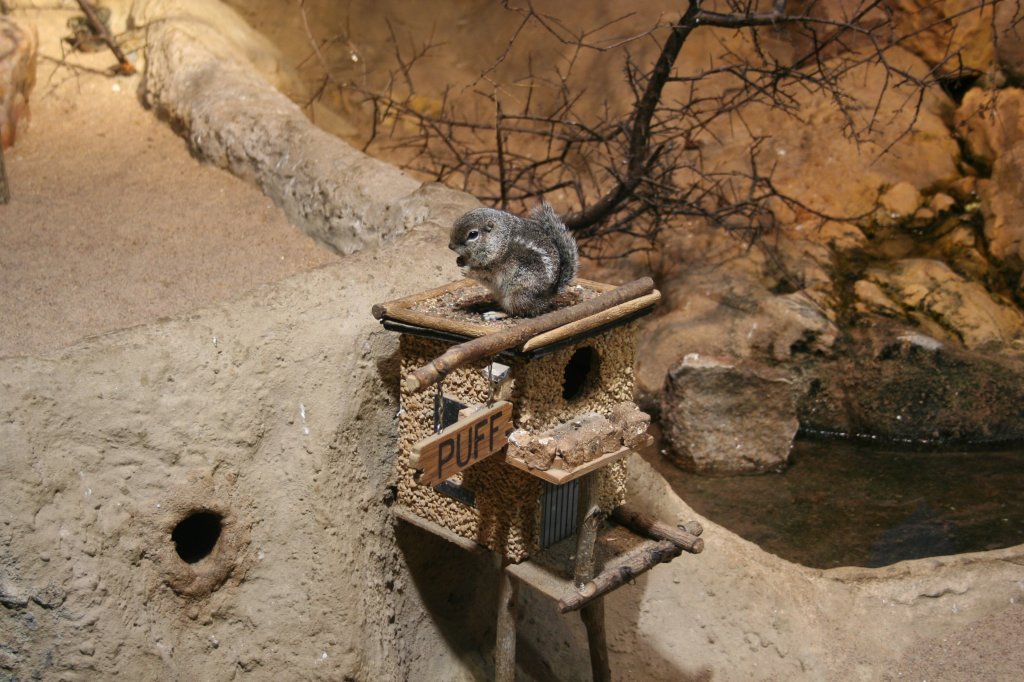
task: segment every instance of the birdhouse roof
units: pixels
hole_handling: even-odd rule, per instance
[[[389,330],[458,343],[470,339],[511,330],[541,318],[509,317],[497,320],[484,320],[484,313],[501,310],[485,288],[469,278],[398,299],[375,305],[372,314]],[[613,285],[577,278],[555,300],[554,312],[564,311],[568,314],[560,325],[530,335],[508,350],[529,356],[541,355],[583,338],[605,332],[649,313],[660,299],[660,292],[652,289],[634,296],[627,293],[609,307],[593,312],[587,310],[587,302],[617,290]]]

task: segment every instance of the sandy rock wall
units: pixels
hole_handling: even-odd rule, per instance
[[[714,523],[697,516],[646,463],[635,458],[629,462],[631,498],[639,507],[668,521],[699,518],[704,526],[705,552],[696,556],[685,556],[640,578],[634,590],[619,590],[608,601],[613,670],[624,679],[691,680],[798,679],[880,680],[914,678],[912,670],[900,669],[896,661],[919,638],[940,640],[968,624],[993,614],[1018,615],[1024,586],[1024,551],[1020,547],[981,554],[903,562],[883,569],[844,568],[821,571],[799,567],[766,553]],[[979,664],[969,651],[957,647],[968,668]]]
[[[146,75],[143,95],[155,109],[184,130],[194,151],[203,158],[255,183],[280,206],[297,226],[340,253],[350,253],[368,246],[377,246],[428,218],[426,208],[418,192],[421,184],[396,168],[365,155],[310,124],[298,106],[266,81],[268,73],[275,82],[292,82],[272,57],[277,50],[243,22],[236,12],[221,3],[202,0],[136,0],[131,11],[131,24],[146,28]]]
[[[401,678],[410,670],[400,639],[428,620],[416,614],[415,599],[398,598],[404,584],[384,503],[395,447],[394,338],[378,329],[369,312],[371,304],[405,292],[376,274],[402,256],[390,250],[257,291],[239,304],[207,310],[189,317],[101,337],[50,358],[2,360],[3,521],[0,545],[2,667],[21,677],[105,678],[115,670],[133,679],[231,679],[237,672],[295,675],[304,679]],[[173,536],[179,523],[197,511],[221,515],[221,536],[213,553],[191,564],[178,555]],[[442,260],[423,259],[403,265],[413,278],[433,278]],[[434,229],[404,243],[422,253],[438,231]]]

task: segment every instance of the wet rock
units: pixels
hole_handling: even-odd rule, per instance
[[[661,421],[670,459],[684,468],[707,473],[751,473],[779,469],[786,464],[798,428],[797,405],[803,390],[802,383],[795,372],[737,358],[701,356],[694,354],[687,357],[669,373],[661,403]]]
[[[28,98],[35,81],[38,40],[34,31],[20,24],[8,16],[0,16],[0,145],[7,148],[14,144],[17,128],[27,123],[29,116]]]
[[[1020,342],[1024,325],[1024,315],[1009,303],[998,299],[977,282],[968,281],[940,261],[929,259],[905,259],[886,267],[870,268],[865,272],[867,284],[854,285],[860,304],[867,310],[884,314],[894,314],[894,305],[902,316],[916,321],[926,333],[939,338],[958,341],[970,349],[997,349]]]
[[[1024,361],[969,351],[927,335],[901,327],[881,323],[856,330],[840,343],[841,351],[810,369],[808,393],[800,400],[799,415],[802,428],[814,432],[850,435],[901,443],[975,444],[1018,441],[1024,437]]]

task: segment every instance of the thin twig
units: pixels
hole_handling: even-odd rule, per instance
[[[117,73],[124,75],[131,75],[135,73],[135,67],[130,63],[105,24],[100,19],[97,15],[94,9],[87,0],[77,0],[78,4],[85,15],[94,33],[107,45],[119,62]]]

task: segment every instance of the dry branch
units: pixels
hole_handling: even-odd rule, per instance
[[[670,561],[681,554],[682,549],[671,541],[662,540],[647,545],[627,558],[625,562],[612,569],[607,570],[597,575],[580,590],[573,590],[559,600],[559,609],[562,614],[582,608],[583,606],[624,584],[661,563]]]
[[[915,36],[947,26],[952,37],[961,19],[976,13],[982,21],[995,0],[974,0],[923,24],[902,22],[886,0],[850,0],[840,14],[821,4],[780,0],[686,0],[676,15],[651,15],[647,23],[635,23],[647,10],[641,9],[589,27],[562,20],[527,3],[502,4],[516,14],[493,62],[470,85],[448,84],[441,94],[413,90],[417,75],[430,66],[418,63],[431,47],[395,49],[395,66],[383,90],[358,82],[330,82],[350,93],[360,93],[374,113],[365,147],[392,154],[402,166],[474,195],[487,204],[522,214],[539,198],[557,204],[585,256],[596,260],[655,249],[665,230],[704,224],[724,230],[753,244],[776,229],[783,213],[804,219],[856,221],[867,215],[833,215],[821,200],[804,201],[773,181],[774,167],[765,140],[772,132],[759,133],[745,120],[765,108],[791,117],[794,126],[808,127],[806,98],[829,102],[842,133],[854,143],[877,143],[880,157],[915,130],[927,92],[951,76],[969,74],[953,40],[927,72],[903,68],[890,52],[907,48]],[[631,101],[622,102],[613,88],[604,104],[594,98],[585,53],[620,54]],[[697,32],[737,34],[750,49],[726,49],[704,61],[682,58]],[[745,129],[750,138],[747,158],[721,167],[709,153],[734,129]],[[554,38],[564,58],[554,68],[535,69],[531,52],[518,72],[514,55]],[[881,67],[886,77],[876,93],[867,94],[850,80],[871,67]],[[910,113],[899,126],[879,135],[891,106],[882,104],[897,96],[906,100],[900,111]],[[424,109],[423,97],[438,103]],[[781,41],[793,49],[773,49]]]
[[[621,524],[645,536],[653,539],[670,541],[689,553],[697,554],[702,552],[704,547],[703,539],[682,529],[671,526],[652,517],[620,506],[612,510],[612,519]]]
[[[432,385],[457,368],[474,361],[492,356],[521,344],[537,335],[590,316],[653,291],[654,285],[652,278],[644,277],[580,303],[523,321],[507,329],[470,340],[450,348],[443,354],[429,363],[407,375],[403,381],[403,388],[410,392],[420,391]]]
[[[119,46],[108,28],[97,15],[95,10],[87,0],[77,0],[78,4],[85,15],[93,31],[109,48],[117,59],[119,63],[117,70],[121,75],[130,75],[135,73],[135,69]]]

